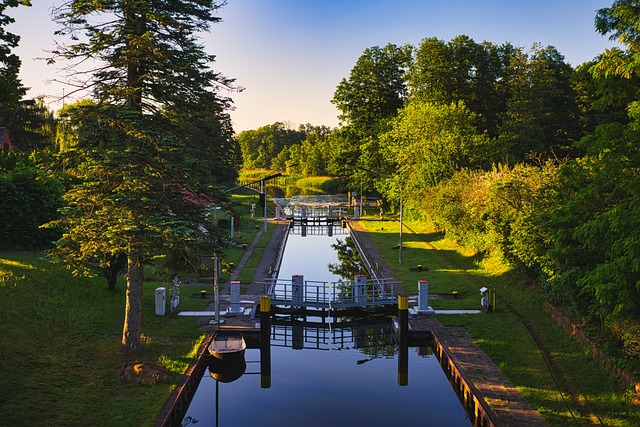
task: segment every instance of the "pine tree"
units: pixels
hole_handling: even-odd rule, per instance
[[[64,196],[68,205],[61,223],[66,233],[58,245],[67,254],[73,254],[76,261],[125,255],[127,259],[127,298],[122,338],[125,350],[140,350],[143,263],[152,257],[207,242],[210,249],[220,245],[213,228],[204,232],[202,225],[207,223],[204,202],[225,203],[225,197],[218,184],[235,180],[239,158],[228,114],[230,100],[220,94],[220,88],[229,88],[233,81],[208,68],[214,57],[206,53],[196,37],[197,32],[207,31],[219,18],[213,15],[221,5],[209,0],[69,0],[54,11],[54,17],[61,26],[58,36],[70,39],[67,45],[61,42],[50,61],[67,60],[70,78],[77,91],[91,91],[95,102],[81,105],[70,115],[70,127],[78,132],[77,140],[61,156],[68,170],[77,176],[78,183]],[[80,64],[96,64],[88,70]]]

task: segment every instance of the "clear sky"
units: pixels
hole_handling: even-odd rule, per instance
[[[594,17],[598,9],[611,6],[612,0],[306,0],[229,0],[219,13],[223,21],[212,26],[211,32],[202,36],[208,52],[218,57],[211,68],[237,80],[236,84],[245,88],[244,92],[231,94],[236,108],[231,114],[236,132],[252,129],[278,121],[289,122],[295,126],[306,123],[333,127],[338,125],[338,112],[330,101],[339,82],[348,77],[351,69],[366,48],[390,43],[418,45],[422,39],[432,36],[447,41],[463,33],[478,42],[486,40],[498,44],[506,42],[527,49],[534,43],[555,46],[568,62],[575,66],[592,59],[614,44],[594,31]],[[60,4],[62,0],[33,0],[34,7],[11,9],[7,12],[17,20],[8,30],[22,36],[20,47],[14,51],[23,59],[21,78],[24,85],[31,88],[28,96],[46,95],[53,98],[62,96],[62,86],[48,82],[59,74],[60,65],[46,65],[44,61],[35,59],[45,57],[45,51],[53,47],[55,26],[48,13],[52,5]],[[58,104],[52,103],[51,108],[56,109]]]

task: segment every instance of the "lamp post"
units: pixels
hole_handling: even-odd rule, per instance
[[[212,259],[213,261],[213,276],[214,296],[214,300],[215,320],[211,323],[219,325],[223,323],[224,321],[220,319],[219,312],[219,296],[218,273],[218,257],[215,253]]]
[[[229,193],[240,188],[246,187],[256,191],[255,188],[250,187],[253,185],[259,184],[259,190],[257,190],[260,196],[260,200],[264,201],[263,212],[263,223],[264,231],[268,230],[267,229],[267,202],[266,183],[268,180],[280,177],[283,173],[277,173],[272,175],[261,178],[260,180],[252,181],[250,183],[234,187],[227,190],[224,192]]]
[[[402,261],[402,242],[403,220],[403,183],[399,181],[399,211],[400,209],[399,216],[400,227],[399,232],[399,249],[398,260],[401,265]],[[390,175],[384,174],[367,169],[359,166],[355,166],[355,168],[372,174],[380,177],[389,178],[393,177]],[[362,176],[361,179],[361,190],[360,192],[362,197]],[[362,199],[361,200],[361,205],[360,209],[362,209]],[[362,214],[362,210],[360,211]]]
[[[266,232],[267,228],[267,198],[266,187],[266,183],[265,179],[261,179],[261,193],[264,201],[263,205],[263,231]]]
[[[400,185],[400,203],[399,210],[400,208],[399,217],[400,226],[399,233],[399,262],[401,265],[402,261],[402,248],[403,244],[402,242],[403,220],[403,194],[402,185]]]
[[[359,213],[359,217],[362,218],[363,212],[363,187],[362,176],[361,174],[360,187],[360,202]]]

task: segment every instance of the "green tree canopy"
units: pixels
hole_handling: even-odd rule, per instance
[[[530,153],[544,154],[551,157],[569,154],[571,146],[579,137],[580,133],[576,93],[571,84],[573,69],[564,61],[564,57],[552,46],[543,47],[535,44],[529,54],[518,50],[512,58],[511,73],[507,86],[509,93],[505,119],[500,130],[500,139],[503,149],[503,155],[511,162],[519,162],[525,160]]]
[[[407,92],[404,76],[405,71],[409,64],[411,47],[407,46],[399,47],[391,43],[381,48],[377,46],[365,49],[352,69],[348,79],[343,79],[338,85],[333,97],[332,102],[341,113],[339,117],[343,123],[351,126],[357,131],[365,135],[375,132],[376,126],[381,120],[395,116],[397,112],[404,104]]]
[[[457,170],[467,167],[476,167],[482,164],[489,142],[487,138],[476,129],[474,115],[462,104],[439,105],[426,102],[412,102],[403,109],[392,123],[390,131],[381,136],[381,143],[386,148],[385,153],[399,180],[399,184],[390,186],[384,184],[378,189],[384,194],[389,194],[391,188],[397,194],[397,185],[401,185],[408,196],[418,199],[423,189],[436,185],[444,179],[450,178]]]
[[[4,249],[18,249],[37,250],[48,249],[59,236],[58,231],[54,229],[44,229],[40,226],[58,217],[58,210],[61,206],[61,196],[64,190],[59,180],[41,171],[34,162],[23,153],[13,153],[5,154],[0,151],[0,207],[0,217],[4,219],[0,223],[0,247]]]
[[[247,169],[272,168],[272,159],[276,158],[284,150],[288,150],[291,146],[301,144],[307,134],[302,130],[294,130],[288,124],[281,122],[276,122],[270,125],[263,126],[255,130],[242,131],[236,137],[242,153],[243,167]]]
[[[217,174],[232,173],[234,163],[232,130],[226,110],[231,100],[218,94],[220,86],[228,87],[232,81],[208,68],[213,59],[198,42],[196,34],[219,20],[214,14],[220,5],[212,1],[194,0],[167,3],[163,0],[131,0],[87,2],[83,0],[68,0],[53,12],[61,27],[58,36],[72,36],[68,44],[60,43],[51,60],[68,60],[72,67],[80,62],[98,64],[96,69],[88,71],[78,89],[92,91],[96,104],[80,106],[70,119],[79,132],[76,144],[62,154],[61,161],[79,182],[64,196],[68,204],[61,222],[66,234],[58,244],[82,259],[92,259],[99,254],[127,254],[127,300],[122,340],[125,350],[136,350],[140,348],[143,263],[152,257],[205,241],[211,250],[215,248],[215,230],[207,226],[205,203],[225,203],[225,196],[217,185],[234,177]]]
[[[12,50],[17,47],[20,39],[18,35],[6,31],[6,26],[15,22],[14,18],[11,17],[5,13],[7,9],[22,6],[30,6],[30,0],[0,0],[0,126],[6,126],[13,134],[14,130],[14,118],[20,107],[20,101],[26,93],[26,89],[18,78],[21,65],[21,60]]]

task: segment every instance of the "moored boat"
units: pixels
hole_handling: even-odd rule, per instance
[[[232,331],[219,330],[215,334],[208,348],[210,355],[218,359],[224,360],[229,359],[243,358],[246,347],[246,343],[241,333],[240,332]]]

